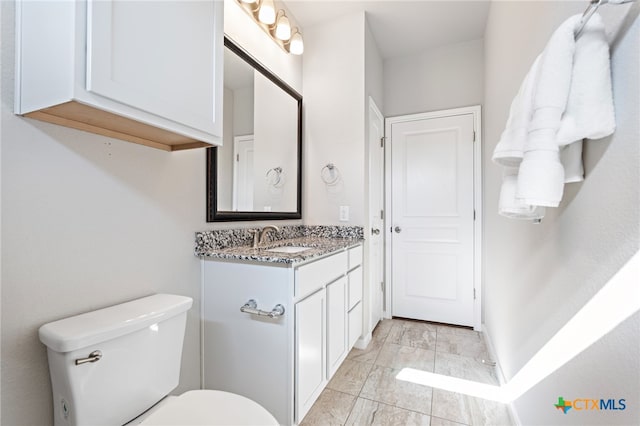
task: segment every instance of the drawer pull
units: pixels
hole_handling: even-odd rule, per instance
[[[285,314],[285,309],[282,304],[278,304],[270,311],[265,311],[257,308],[257,302],[253,299],[249,299],[240,309],[241,312],[251,314],[251,315],[266,316],[272,318],[276,318],[281,316]]]

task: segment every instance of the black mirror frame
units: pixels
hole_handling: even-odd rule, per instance
[[[298,151],[297,162],[298,171],[297,176],[297,212],[260,212],[238,211],[218,211],[217,206],[217,147],[207,148],[207,160],[206,164],[207,180],[207,222],[239,221],[283,220],[302,219],[302,96],[290,86],[273,74],[243,49],[225,36],[224,45],[255,69],[295,99],[298,104],[298,127],[297,132],[298,142],[297,147]]]

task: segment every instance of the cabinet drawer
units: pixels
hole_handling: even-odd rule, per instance
[[[343,275],[347,269],[348,261],[348,256],[346,252],[342,252],[300,267],[295,272],[295,277],[294,296],[298,298],[309,294]]]
[[[349,331],[348,335],[349,343],[349,349],[351,349],[359,338],[362,333],[362,303],[358,303],[348,314]]]
[[[356,304],[362,300],[363,284],[363,278],[362,267],[359,267],[349,272],[348,277],[348,291],[349,309],[352,309]]]
[[[359,246],[352,248],[348,250],[349,262],[349,269],[353,269],[357,266],[362,264],[362,260],[363,252],[362,245],[359,245]]]

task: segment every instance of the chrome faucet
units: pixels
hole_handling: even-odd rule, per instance
[[[258,230],[254,231],[253,238],[253,248],[257,248],[260,244],[264,243],[264,240],[269,231],[279,232],[279,228],[277,226],[273,225],[268,225],[264,227],[263,226],[262,230]]]

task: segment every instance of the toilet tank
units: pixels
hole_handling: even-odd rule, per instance
[[[178,385],[187,312],[192,305],[192,298],[166,294],[159,294],[64,319],[43,325],[39,331],[40,340],[46,345],[53,392],[54,425],[122,425],[135,418],[169,393]],[[96,351],[101,351],[100,359],[93,362],[83,361]]]

